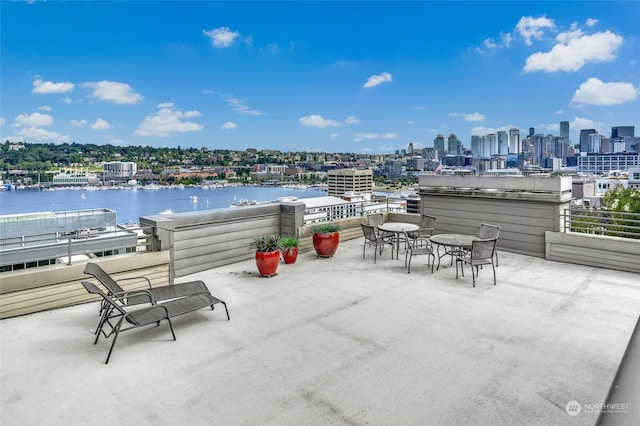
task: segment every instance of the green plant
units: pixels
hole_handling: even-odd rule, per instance
[[[313,230],[316,233],[327,233],[338,232],[340,229],[339,225],[332,223],[324,223],[314,227]]]
[[[299,245],[299,239],[296,237],[291,236],[293,237],[285,237],[281,238],[280,242],[280,246],[284,249],[292,248],[294,247],[298,247]]]
[[[265,234],[255,237],[251,245],[256,251],[261,252],[270,252],[279,250],[282,247],[281,242],[282,238],[278,235]]]

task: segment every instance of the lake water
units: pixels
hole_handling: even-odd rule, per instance
[[[29,189],[0,192],[0,215],[20,213],[51,211],[64,211],[107,208],[116,211],[118,223],[138,223],[141,216],[155,215],[168,210],[175,213],[182,212],[226,208],[242,200],[255,201],[272,201],[282,197],[294,196],[300,198],[308,198],[326,196],[327,192],[314,188],[302,189],[278,187],[262,187],[240,186],[238,187],[206,188],[195,187],[177,188],[164,188],[155,190],[143,189],[111,189],[99,190],[71,189],[48,191],[31,190]],[[192,201],[197,197],[197,204]]]

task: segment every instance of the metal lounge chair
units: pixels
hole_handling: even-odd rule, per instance
[[[496,285],[496,278],[494,260],[493,262],[496,240],[494,239],[487,240],[477,240],[472,242],[471,252],[460,252],[456,257],[456,280],[458,277],[458,264],[460,264],[463,277],[464,275],[464,264],[466,263],[470,265],[473,279],[473,287],[475,287],[475,277],[478,276],[479,270],[482,265],[491,265],[493,270],[494,285]],[[474,276],[473,267],[476,267],[476,272]]]
[[[94,345],[97,343],[101,334],[108,338],[113,335],[113,340],[104,364],[108,364],[120,331],[121,332],[156,323],[158,326],[162,320],[167,320],[174,341],[176,338],[170,318],[200,309],[209,306],[213,309],[213,303],[209,295],[203,293],[189,296],[131,311],[115,301],[122,299],[121,297],[107,295],[91,282],[83,281],[82,284],[89,293],[99,295],[106,306],[105,311],[109,313],[102,322],[95,339]],[[104,330],[107,325],[109,330]],[[128,327],[122,328],[128,323]]]
[[[117,303],[126,306],[137,305],[147,303],[154,305],[159,301],[163,301],[195,295],[201,294],[205,294],[211,302],[212,309],[214,309],[214,305],[219,303],[224,306],[228,320],[230,320],[227,306],[225,302],[211,295],[209,290],[203,281],[193,281],[185,283],[155,287],[152,287],[149,279],[143,276],[139,277],[133,277],[121,279],[120,281],[131,280],[146,280],[149,287],[148,289],[138,289],[126,291],[101,267],[97,263],[88,262],[85,267],[84,272],[92,276],[100,282],[107,290],[107,295],[111,297],[117,297]],[[109,312],[112,307],[103,300],[101,304],[100,314],[102,317],[96,329],[96,335]]]
[[[392,246],[393,251],[393,242],[389,240],[382,237],[376,232],[377,228],[373,226],[365,224],[361,224],[362,229],[364,237],[363,254],[363,258],[365,258],[365,254],[367,245],[368,245],[374,248],[374,263],[376,263],[377,252],[379,251],[381,255],[384,247],[384,246],[388,244]]]
[[[105,364],[108,364],[120,331],[124,331],[155,323],[159,325],[161,321],[166,319],[168,323],[174,340],[176,339],[167,306],[154,305],[134,311],[128,312],[121,306],[99,289],[93,282],[83,281],[82,284],[88,293],[101,296],[104,312],[110,312],[110,314],[105,320],[101,322],[94,341],[94,345],[97,343],[101,334],[108,338],[112,335],[114,336]],[[122,328],[125,319],[131,327]],[[110,326],[109,332],[103,330],[105,324]],[[114,324],[110,321],[118,319],[117,323]]]
[[[421,238],[418,233],[421,231],[416,231],[413,233],[409,233],[405,232],[405,238],[407,242],[407,249],[405,253],[405,267],[407,267],[407,272],[410,273],[411,261],[414,256],[427,255],[427,266],[429,266],[429,260],[431,260],[431,272],[432,274],[435,262],[435,255],[430,240],[427,238]]]

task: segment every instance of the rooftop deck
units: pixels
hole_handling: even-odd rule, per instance
[[[501,251],[497,286],[493,286],[491,270],[482,270],[473,289],[469,268],[466,277],[455,280],[455,268],[447,263],[432,275],[426,268],[424,258],[414,258],[411,275],[406,273],[403,260],[391,260],[388,248],[374,265],[372,251],[362,260],[362,239],[343,242],[332,259],[316,258],[313,252],[302,253],[294,265],[281,264],[277,276],[259,279],[253,259],[180,278],[205,280],[213,294],[227,302],[232,320],[227,323],[223,309],[203,310],[173,320],[177,341],[172,341],[167,324],[121,334],[109,365],[104,364],[109,345],[103,340],[93,346],[93,329],[97,322],[98,302],[0,321],[1,389],[0,422],[4,425],[65,424],[161,424],[289,425],[368,424],[406,425],[443,424],[594,424],[599,412],[588,410],[586,404],[601,404],[606,396],[640,312],[640,283],[636,274],[555,262]],[[580,414],[571,417],[564,408],[573,399],[584,405]]]

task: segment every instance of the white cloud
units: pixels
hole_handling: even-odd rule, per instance
[[[603,128],[604,123],[600,122],[593,121],[593,120],[581,117],[575,117],[570,123],[570,129],[585,129],[589,129],[591,128],[596,129],[599,133],[599,129]]]
[[[383,139],[393,139],[397,138],[397,135],[394,133],[387,133],[380,135],[380,138]]]
[[[477,113],[449,113],[448,116],[452,117],[456,117],[461,116],[463,117],[465,121],[475,122],[477,121],[481,121],[485,120],[485,116],[483,114],[479,113],[475,112]]]
[[[22,140],[34,139],[40,141],[47,141],[61,143],[72,141],[69,135],[60,135],[59,133],[36,127],[26,127],[21,129],[18,135],[25,139]]]
[[[562,110],[557,110],[556,113],[556,115],[560,115],[564,114],[564,111]]]
[[[234,40],[240,36],[240,33],[235,31],[231,31],[229,27],[221,27],[209,31],[203,30],[203,34],[209,37],[213,46],[220,48],[224,48],[228,47],[233,44]]]
[[[168,104],[159,104],[159,109],[156,113],[148,115],[140,124],[140,126],[136,129],[135,134],[139,136],[160,137],[168,137],[175,133],[193,132],[202,130],[205,127],[192,121],[182,121],[185,117],[185,113],[174,109],[172,103],[170,107],[165,106]]]
[[[0,126],[4,126],[6,122],[6,121],[4,117],[0,117]]]
[[[631,83],[623,82],[612,82],[606,83],[596,78],[589,78],[586,82],[582,83],[573,96],[572,102],[595,105],[614,105],[634,101],[638,98],[639,90],[634,87]]]
[[[174,103],[172,102],[164,102],[166,103],[161,103],[156,106],[159,108],[170,108],[174,107]]]
[[[367,88],[374,87],[385,82],[391,82],[392,80],[392,76],[389,72],[384,72],[378,75],[373,75],[369,77],[367,81],[363,86],[363,87]]]
[[[93,130],[105,130],[111,128],[110,124],[105,120],[100,118],[98,118],[94,123],[89,126]]]
[[[350,116],[346,118],[345,121],[346,124],[356,124],[360,123],[354,116]]]
[[[53,116],[36,112],[31,114],[21,114],[16,117],[14,125],[15,127],[30,126],[37,126],[35,127],[47,126],[53,124]]]
[[[524,68],[525,72],[543,71],[547,72],[564,71],[578,71],[586,64],[592,62],[610,62],[616,59],[618,49],[623,43],[622,37],[609,31],[601,32],[590,35],[585,35],[579,30],[559,34],[557,38],[558,43],[548,53],[537,52],[527,58]]]
[[[75,120],[75,119],[70,121],[70,125],[76,127],[87,125],[88,122],[85,120]]]
[[[492,38],[488,38],[483,41],[483,45],[487,48],[493,48],[497,47],[497,45]]]
[[[70,104],[74,101],[69,97],[64,97],[63,99],[62,97],[62,102],[66,104]]]
[[[329,133],[329,138],[334,139],[335,139],[339,136],[338,135],[337,133],[331,133],[330,135]]]
[[[521,17],[516,26],[515,31],[523,37],[527,45],[532,45],[532,39],[538,40],[543,37],[545,29],[554,29],[555,27],[554,21],[543,16],[543,17],[534,18],[530,16],[525,17]]]
[[[365,139],[376,139],[380,137],[378,134],[372,133],[360,132],[358,133],[353,135],[354,141],[358,141],[357,142],[361,141]]]
[[[142,100],[143,98],[140,94],[136,93],[130,85],[125,83],[109,81],[102,81],[98,82],[90,82],[82,83],[81,86],[89,88],[93,90],[92,96],[102,100],[112,102],[116,104],[134,104]]]
[[[414,120],[410,120],[406,123],[411,125],[415,124],[415,121]]]
[[[425,110],[428,108],[424,106],[417,106],[413,109],[418,110]]]
[[[38,110],[47,111],[47,112],[51,112],[52,110],[51,106],[45,105],[38,107]]]
[[[237,128],[238,126],[234,123],[230,121],[226,121],[221,127],[223,129],[228,130]]]
[[[599,21],[598,19],[590,18],[589,17],[585,23],[586,26],[591,27],[596,25]]]
[[[299,121],[303,126],[308,127],[314,127],[321,128],[334,127],[343,125],[344,124],[332,119],[324,119],[321,115],[313,114],[312,115],[300,117]]]
[[[250,108],[248,105],[244,104],[242,100],[236,98],[232,95],[225,95],[223,98],[227,103],[235,112],[246,115],[259,116],[264,114],[261,111]]]
[[[38,78],[39,79],[34,80],[32,92],[38,94],[64,93],[72,91],[74,87],[74,83],[65,82],[55,83],[51,81],[44,81]]]

